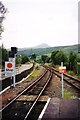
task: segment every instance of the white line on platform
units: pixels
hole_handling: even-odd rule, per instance
[[[49,103],[51,98],[50,97],[47,101],[47,102],[42,111],[38,119],[39,120],[41,120],[44,114],[47,107]]]
[[[33,74],[34,70],[30,73],[32,74],[30,74],[25,78],[24,78],[20,81],[16,83],[16,85],[22,82],[28,78]]]
[[[10,86],[8,86],[8,87],[4,89],[4,90],[0,92],[0,95],[10,88]]]

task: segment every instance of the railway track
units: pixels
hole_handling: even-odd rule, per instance
[[[39,78],[32,84],[22,92],[10,102],[3,108],[0,110],[1,113],[2,111],[2,120],[19,120],[17,119],[24,120],[29,119],[30,116],[31,118],[31,112],[32,112],[34,107],[36,106],[39,99],[43,92],[47,86],[52,77],[52,71],[48,69],[47,69],[43,75]],[[26,99],[24,103],[24,101],[20,101],[20,102],[16,100],[21,96],[25,96],[24,95],[28,96],[29,95],[36,95],[34,102],[27,102]]]
[[[75,78],[72,76],[65,73],[63,74],[64,76],[64,78],[63,78],[65,82],[66,82],[73,87],[80,92],[80,80]],[[54,69],[56,68],[49,67],[49,69],[51,69],[55,75],[57,75],[60,79],[61,77],[61,75],[58,70]]]

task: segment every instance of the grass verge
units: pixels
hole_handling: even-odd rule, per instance
[[[69,98],[73,99],[71,98],[76,98],[76,97],[73,93],[66,90],[64,90],[64,98],[67,99],[71,99]]]
[[[40,67],[35,65],[34,70],[34,71],[30,77],[30,78],[34,78],[39,76],[40,72]]]

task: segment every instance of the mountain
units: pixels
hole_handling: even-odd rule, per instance
[[[34,47],[24,48],[18,48],[18,51],[22,51],[27,50],[40,48],[46,48],[50,47],[48,44],[44,43],[39,45],[38,45]]]
[[[48,44],[44,43],[39,45],[38,45],[32,48],[35,48],[33,49],[40,48],[46,48],[50,47]]]
[[[20,51],[19,50],[17,54],[23,54],[23,55],[27,55],[28,56],[31,55],[32,53],[35,53],[36,55],[40,56],[40,55],[43,55],[43,54],[48,54],[54,51],[54,50],[61,50],[66,53],[69,54],[70,51],[73,51],[73,52],[78,53],[78,45],[70,45],[70,46],[57,46],[57,47],[47,47],[47,45],[45,47],[47,47],[47,48],[39,48],[39,47],[43,47],[40,45],[35,47],[35,48],[30,48],[30,49],[28,49],[27,48],[24,50],[24,49],[22,51],[20,50]],[[36,47],[38,47],[37,49]],[[44,46],[43,46],[44,47]]]

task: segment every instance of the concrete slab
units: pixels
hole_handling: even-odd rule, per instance
[[[52,120],[50,119],[55,120],[67,120],[71,119],[72,120],[80,120],[80,99],[65,99],[54,98],[50,99],[50,101],[45,111],[44,112],[43,117],[42,118],[38,118],[38,120],[40,119],[41,120]]]
[[[63,98],[60,102],[60,109],[59,114],[59,118],[77,118],[78,116],[78,110],[79,112],[78,105],[78,101],[79,103],[78,99],[73,99],[63,100]]]

